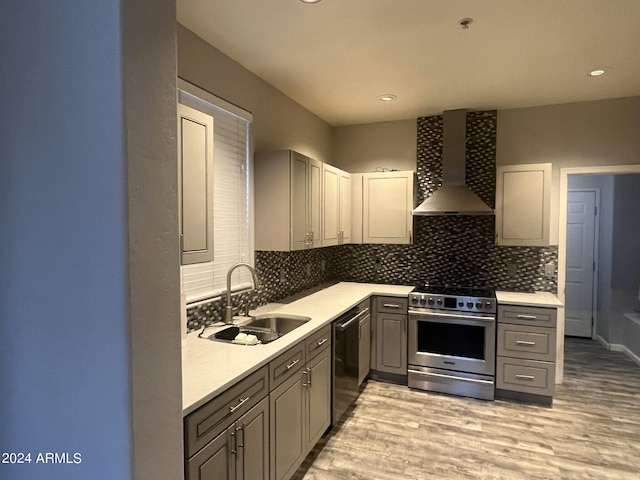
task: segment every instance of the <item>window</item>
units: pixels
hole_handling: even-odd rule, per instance
[[[251,214],[251,190],[250,175],[251,161],[250,140],[251,114],[219,98],[184,81],[179,80],[178,102],[212,116],[214,120],[214,151],[213,155],[214,189],[213,195],[214,261],[181,266],[181,290],[189,303],[217,296],[226,291],[226,275],[229,267],[238,262],[254,263]],[[250,273],[245,269],[240,269],[233,273],[232,290],[239,290],[251,286]]]

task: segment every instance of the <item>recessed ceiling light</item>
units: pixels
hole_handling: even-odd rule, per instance
[[[394,100],[397,99],[397,96],[392,94],[385,94],[378,97],[378,100],[385,102],[389,102]]]
[[[322,0],[301,0],[302,3],[309,4],[313,4],[318,3]]]
[[[589,73],[590,76],[595,77],[603,75],[605,72],[605,70],[601,69],[597,69],[592,71]]]

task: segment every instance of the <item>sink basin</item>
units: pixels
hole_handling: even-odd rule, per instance
[[[240,327],[241,331],[254,330],[269,332],[276,332],[279,337],[284,335],[292,331],[310,320],[310,317],[291,315],[272,313],[274,314],[265,314],[254,317],[246,321],[241,321],[236,325]]]
[[[235,327],[239,327],[231,335],[231,337],[217,337],[224,332],[206,336],[204,335],[205,327],[198,337],[211,340],[242,344],[242,341],[234,341],[233,338],[237,332],[249,335],[255,335],[258,341],[257,343],[248,343],[248,345],[269,343],[277,339],[301,326],[310,320],[311,317],[272,313],[267,313],[253,317],[243,318],[235,322]],[[226,330],[230,330],[229,326]]]

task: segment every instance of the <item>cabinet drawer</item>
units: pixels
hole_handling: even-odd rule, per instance
[[[548,308],[517,306],[499,304],[498,308],[498,323],[505,323],[536,326],[552,327],[556,326],[556,308]]]
[[[555,362],[556,346],[556,329],[547,327],[535,327],[519,325],[505,324],[498,324],[497,355],[535,360],[548,361]]]
[[[305,348],[306,342],[303,341],[292,347],[269,363],[269,389],[271,391],[302,368],[305,363]]]
[[[331,345],[331,324],[329,324],[321,329],[321,330],[313,334],[306,339],[306,360],[308,361],[315,357],[318,354]]]
[[[268,370],[265,366],[239,382],[186,417],[185,422],[186,449],[188,458],[190,457],[223,431],[228,425],[236,420],[268,394]]]
[[[376,312],[381,313],[391,313],[402,314],[406,315],[408,308],[408,298],[404,297],[376,297]]]
[[[555,384],[555,363],[503,357],[497,356],[496,387],[500,389],[547,396],[553,396]]]

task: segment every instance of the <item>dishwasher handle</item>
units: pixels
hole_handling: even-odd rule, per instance
[[[365,308],[357,314],[349,319],[341,323],[337,322],[335,326],[338,331],[343,331],[347,329],[352,324],[357,321],[363,316],[369,313],[369,308]]]

